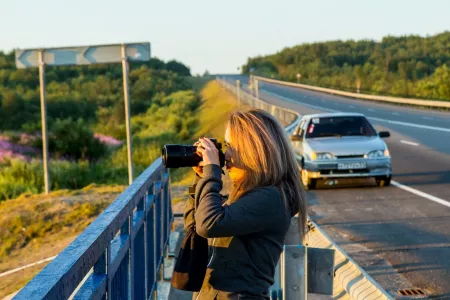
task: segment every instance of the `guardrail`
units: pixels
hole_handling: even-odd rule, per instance
[[[13,299],[76,299],[151,299],[156,297],[156,287],[160,268],[163,263],[173,218],[169,185],[169,174],[159,157],[111,204],[67,247],[48,265],[29,282]]]
[[[362,269],[335,243],[312,220],[308,220],[308,226],[309,230],[305,238],[305,247],[301,246],[300,236],[298,232],[297,219],[293,218],[291,226],[286,238],[284,251],[276,270],[275,284],[272,288],[272,299],[302,300],[307,298],[307,293],[316,293],[332,294],[334,299],[387,299],[395,299],[380,286]],[[234,85],[227,81],[218,78],[219,83],[236,96],[239,101],[244,101],[247,105],[263,109],[273,114],[283,122],[288,135],[294,130],[301,118],[297,112],[265,102],[250,94],[240,89],[239,82]],[[327,280],[327,275],[332,277],[332,291],[328,293]],[[331,258],[334,267],[332,271],[327,271],[326,261]],[[332,257],[325,250],[334,249]]]
[[[450,109],[450,101],[441,101],[421,99],[413,99],[397,97],[386,96],[382,96],[348,92],[338,90],[307,85],[294,83],[283,81],[266,78],[257,76],[253,76],[253,79],[256,80],[275,84],[293,87],[300,88],[332,94],[348,97],[368,100],[386,102],[394,103],[399,104],[405,104],[424,107],[441,108]]]
[[[368,274],[334,242],[329,237],[317,224],[310,220],[309,221],[309,231],[306,237],[306,245],[309,247],[313,247],[323,249],[336,249],[334,259],[334,273],[333,296],[340,299],[344,295],[349,295],[351,299],[363,300],[372,299],[395,299],[390,295]]]
[[[264,110],[270,113],[274,116],[285,126],[286,131],[290,133],[297,125],[301,118],[298,113],[294,111],[289,109],[276,106],[264,101],[263,101],[252,95],[247,93],[240,88],[239,84],[235,85],[231,84],[225,80],[217,79],[222,86],[223,86],[237,97],[238,103],[240,105],[244,104],[252,107]]]

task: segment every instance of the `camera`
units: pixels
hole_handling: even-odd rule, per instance
[[[162,149],[162,159],[165,166],[167,168],[193,167],[198,165],[202,159],[196,152],[198,147],[191,145],[165,144]],[[222,144],[212,137],[211,140],[219,151],[219,155],[220,167],[224,167],[225,163],[225,156],[222,150]]]

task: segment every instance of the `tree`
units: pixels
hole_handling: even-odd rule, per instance
[[[175,73],[176,73],[181,76],[191,76],[190,69],[183,64],[177,61],[173,60],[170,60],[166,65],[166,69]]]
[[[428,92],[423,93],[418,89],[423,88],[428,91],[429,87],[434,85],[435,80],[430,80],[420,86],[416,83],[432,76],[437,70],[445,65],[450,66],[450,32],[445,32],[434,36],[424,37],[411,35],[398,37],[388,36],[377,42],[368,40],[354,41],[335,41],[307,44],[286,48],[275,54],[250,58],[241,70],[247,75],[252,69],[254,74],[296,82],[295,75],[300,71],[303,81],[308,84],[353,91],[358,88],[366,93],[383,93],[401,96],[420,97],[424,94],[432,94]],[[446,90],[446,84],[441,81],[436,89]],[[442,97],[446,92],[433,93]]]

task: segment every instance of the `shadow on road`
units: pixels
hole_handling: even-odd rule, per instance
[[[389,268],[384,265],[367,265],[363,267],[376,281],[381,280],[388,275],[401,274],[412,284],[411,288],[422,288],[429,292],[433,299],[447,299],[450,291],[450,245],[450,234],[444,229],[442,234],[430,230],[430,228],[446,228],[450,222],[450,216],[434,218],[415,218],[384,221],[386,220],[361,222],[327,222],[323,220],[321,226],[327,227],[331,226],[340,232],[344,232],[349,236],[349,240],[343,243],[339,242],[342,246],[354,244],[362,245],[366,249],[370,249],[367,254],[373,256],[374,254],[386,260],[393,268]]]
[[[424,185],[435,184],[450,184],[450,170],[446,171],[433,171],[427,172],[405,173],[394,173],[393,177],[394,179],[398,178],[402,184],[410,186]]]

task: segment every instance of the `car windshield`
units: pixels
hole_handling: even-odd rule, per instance
[[[361,116],[344,116],[342,117],[327,117],[315,118],[311,119],[308,125],[306,134],[306,138],[332,137],[335,136],[339,137],[346,136],[375,136],[376,132],[366,118]]]

